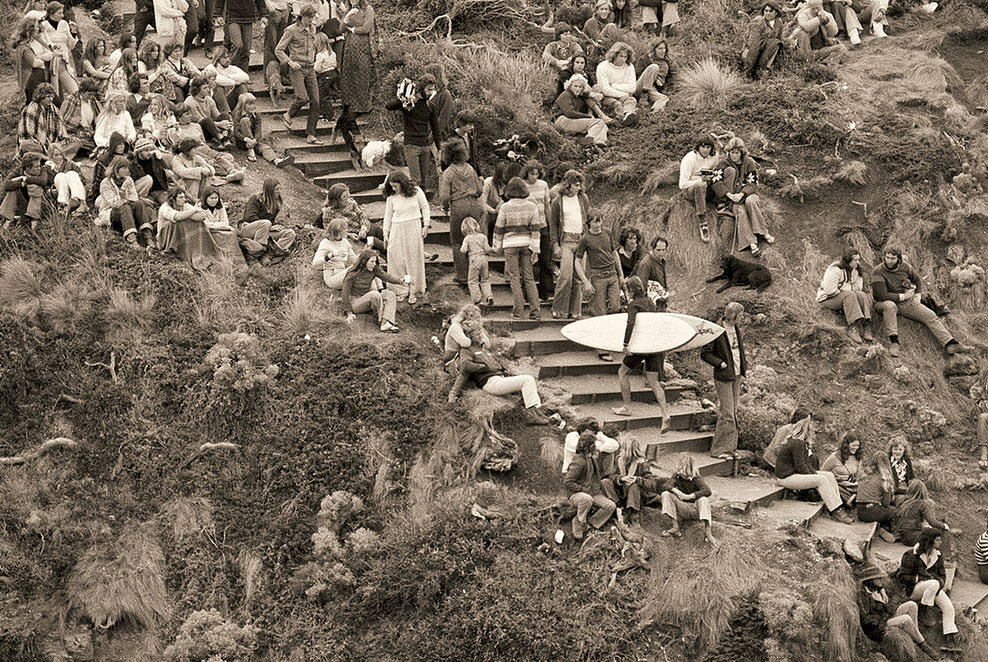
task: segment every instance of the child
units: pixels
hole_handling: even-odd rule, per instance
[[[333,110],[333,97],[339,87],[339,79],[336,54],[331,47],[329,38],[324,32],[318,32],[316,36],[316,55],[314,65],[319,90],[320,108],[320,116],[327,121],[332,121],[334,115]]]
[[[482,232],[479,222],[475,218],[467,216],[460,225],[465,236],[459,251],[469,256],[468,285],[472,302],[478,305],[485,300],[488,306],[494,305],[494,300],[492,294],[487,255],[491,250],[486,234]]]

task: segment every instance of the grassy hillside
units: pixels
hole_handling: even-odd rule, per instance
[[[695,530],[680,541],[650,539],[629,571],[616,572],[629,549],[617,532],[602,532],[580,549],[551,543],[557,517],[552,433],[533,434],[512,410],[478,395],[450,407],[433,335],[440,333],[442,315],[465,295],[436,287],[426,307],[401,312],[403,333],[394,337],[342,322],[341,310],[309,268],[311,232],[303,232],[290,261],[237,278],[230,274],[198,274],[175,260],[139,255],[82,219],[0,236],[0,453],[12,457],[57,437],[79,442],[22,464],[0,467],[0,582],[0,659],[34,662],[63,650],[90,651],[99,660],[680,660],[864,660],[870,654],[853,617],[852,579],[838,551],[800,531],[764,529],[731,512],[722,549],[708,552]],[[863,352],[844,339],[836,316],[821,315],[812,297],[823,269],[844,245],[855,245],[872,265],[885,244],[898,244],[954,311],[947,322],[965,342],[982,345],[988,331],[983,278],[963,288],[950,271],[966,258],[985,266],[988,170],[981,112],[988,90],[980,65],[988,17],[978,6],[957,0],[931,19],[899,15],[894,39],[867,42],[837,67],[784,65],[768,84],[745,83],[730,75],[741,29],[734,0],[682,4],[683,28],[671,47],[677,70],[669,107],[634,130],[615,130],[612,148],[596,159],[550,127],[543,112],[553,89],[535,59],[546,37],[497,2],[381,7],[387,29],[412,33],[441,11],[455,9],[453,39],[393,36],[382,45],[382,96],[400,75],[442,61],[461,105],[484,110],[477,130],[484,141],[525,130],[539,134],[546,164],[573,163],[591,175],[591,198],[605,213],[671,239],[670,275],[680,311],[710,315],[728,299],[702,286],[723,243],[701,244],[688,211],[674,199],[674,166],[698,134],[732,130],[779,172],[765,181],[777,245],[764,252],[776,282],[765,295],[731,292],[748,309],[753,370],[741,410],[744,448],[760,450],[796,403],[825,416],[824,447],[849,427],[860,431],[867,452],[883,448],[893,430],[913,440],[918,468],[969,544],[982,523],[986,484],[971,462],[973,428],[965,392],[972,375],[949,375],[927,332],[903,323],[903,361]],[[491,476],[476,470],[486,416],[524,448],[523,477]],[[286,182],[291,217],[299,224],[312,213],[321,192],[296,175]],[[988,661],[984,633],[964,624],[968,661]],[[379,116],[371,123],[380,138],[395,130],[394,118]],[[676,368],[702,380],[709,373],[692,358]],[[486,521],[469,515],[475,502],[501,515]],[[707,56],[718,66],[689,70]],[[960,572],[971,577],[972,561],[964,556]],[[252,188],[270,171],[252,173]]]

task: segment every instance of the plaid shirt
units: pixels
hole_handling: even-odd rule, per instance
[[[17,136],[19,142],[30,141],[37,141],[44,149],[47,154],[54,143],[65,137],[66,133],[59,111],[53,104],[45,106],[33,101],[21,110]]]
[[[86,135],[92,135],[95,129],[96,120],[103,111],[103,107],[98,98],[94,97],[90,102],[93,115],[92,124],[88,126],[83,126],[81,109],[82,99],[80,93],[67,96],[61,107],[60,114],[66,130],[70,133],[80,132]]]

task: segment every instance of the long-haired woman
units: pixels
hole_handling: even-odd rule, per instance
[[[431,226],[430,207],[424,192],[402,171],[395,170],[389,174],[384,184],[387,195],[383,225],[383,231],[387,248],[388,273],[397,277],[410,276],[408,299],[410,304],[416,303],[418,297],[425,294],[426,286],[424,239]]]

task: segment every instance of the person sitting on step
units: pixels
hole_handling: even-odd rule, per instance
[[[923,531],[930,529],[938,531],[942,538],[942,552],[944,559],[945,577],[944,590],[950,592],[957,567],[953,554],[953,536],[962,533],[958,530],[951,529],[947,522],[938,518],[936,504],[930,497],[925,482],[915,478],[909,485],[904,499],[897,509],[892,531],[900,543],[912,546],[918,542]]]
[[[893,496],[893,502],[897,504],[901,502],[908,488],[915,476],[911,455],[910,445],[905,435],[899,434],[892,438],[889,448],[888,457],[892,474]]]
[[[714,141],[708,136],[701,136],[694,145],[693,149],[684,156],[680,163],[679,188],[686,199],[692,203],[698,220],[700,239],[707,244],[710,240],[708,212],[707,204],[714,201],[714,190],[710,185],[714,176],[714,169],[722,158],[716,151]]]
[[[782,448],[787,443],[789,436],[799,422],[811,416],[810,412],[801,407],[796,407],[788,420],[788,423],[781,426],[777,429],[772,439],[762,453],[762,462],[774,471],[778,455]]]
[[[814,437],[812,419],[808,417],[797,423],[777,457],[775,470],[776,482],[779,486],[798,491],[812,489],[817,490],[832,518],[844,525],[854,522],[845,511],[836,480],[832,473],[814,470],[808,460],[813,447]]]
[[[589,518],[589,522],[594,528],[601,529],[616,510],[616,504],[603,493],[601,481],[602,477],[598,465],[598,455],[596,434],[590,430],[586,430],[580,436],[575,456],[567,468],[564,485],[569,495],[569,500],[576,508],[577,512],[572,521],[572,530],[575,540],[584,539],[584,531],[591,509],[596,507],[595,512]]]
[[[241,95],[235,105],[232,116],[233,128],[233,139],[237,147],[247,152],[247,160],[251,162],[256,161],[258,153],[263,158],[278,167],[285,167],[294,163],[294,157],[290,155],[281,156],[275,151],[270,142],[270,136],[266,135],[263,129],[261,116],[256,112],[256,97],[248,92]]]
[[[898,315],[918,321],[927,327],[942,347],[946,355],[970,351],[970,348],[959,344],[933,311],[922,303],[923,284],[922,279],[910,265],[903,260],[901,249],[890,247],[884,251],[882,264],[872,270],[872,293],[874,301],[874,309],[882,315],[884,326],[890,342],[889,352],[894,358],[899,355]]]
[[[833,262],[826,269],[816,295],[817,302],[824,308],[835,311],[842,310],[848,327],[847,332],[852,341],[859,343],[863,341],[872,342],[874,338],[871,329],[871,296],[862,289],[864,281],[861,266],[861,256],[859,251],[849,247],[843,253],[840,260]]]
[[[656,306],[649,298],[640,277],[632,276],[624,282],[630,301],[627,306],[627,321],[623,341],[623,349],[625,355],[619,368],[618,375],[623,405],[613,409],[614,413],[621,416],[631,416],[632,412],[628,408],[631,402],[630,372],[644,365],[644,376],[658,404],[662,420],[660,434],[664,434],[669,429],[671,418],[669,414],[662,382],[664,378],[664,353],[636,354],[628,352],[628,346],[634,330],[638,313],[658,312]]]
[[[601,430],[600,422],[590,416],[576,422],[574,429],[568,432],[564,440],[564,449],[561,470],[564,477],[570,465],[577,452],[579,441],[583,433],[589,430],[595,434],[595,442],[598,452],[607,454],[619,452],[621,448],[619,441],[609,436]]]
[[[837,480],[844,502],[849,506],[853,504],[856,499],[861,453],[861,444],[857,432],[849,431],[843,435],[838,450],[830,454],[823,462],[820,470],[832,472]]]
[[[750,249],[752,257],[757,257],[760,252],[757,240],[762,239],[770,245],[776,240],[768,231],[767,224],[758,193],[758,166],[754,159],[748,155],[743,140],[735,137],[728,140],[724,149],[725,159],[716,166],[710,184],[715,198],[718,202],[718,214],[733,215],[735,219],[734,246],[739,250]]]
[[[460,348],[460,369],[469,375],[468,380],[491,395],[502,396],[517,392],[521,393],[524,406],[523,415],[528,425],[547,425],[550,419],[541,411],[542,403],[535,378],[526,374],[510,375],[504,363],[482,344],[486,336],[481,320],[465,320],[462,324],[464,332],[471,341],[471,346]]]
[[[856,499],[857,516],[861,522],[879,522],[878,535],[887,542],[895,542],[895,536],[890,532],[897,513],[892,501],[894,486],[891,467],[886,454],[880,451],[873,454],[864,467],[864,471],[859,480]]]
[[[706,541],[713,547],[718,547],[718,542],[712,532],[712,516],[709,498],[713,492],[697,470],[693,456],[685,454],[680,458],[676,471],[672,476],[673,484],[669,490],[661,493],[662,514],[671,520],[671,527],[663,532],[662,536],[681,537],[680,523],[684,521],[697,520],[703,523]]]
[[[928,529],[923,531],[917,544],[902,555],[897,577],[910,600],[919,600],[922,607],[929,609],[935,606],[941,610],[942,631],[945,642],[941,649],[947,651],[959,651],[956,640],[958,629],[955,622],[955,607],[946,592],[946,579],[943,558],[940,550],[943,539],[941,533],[934,529]]]

